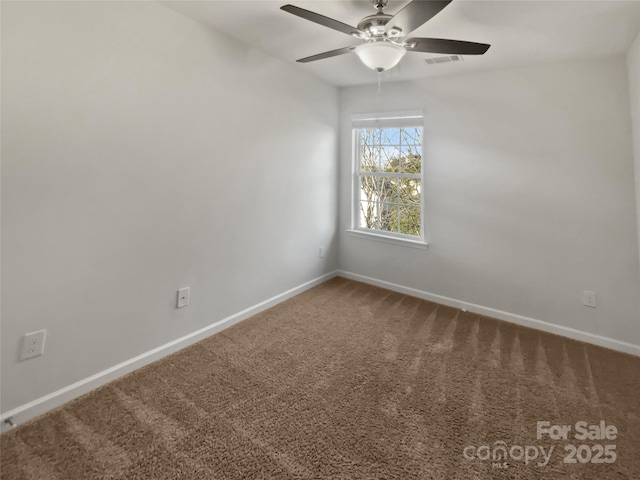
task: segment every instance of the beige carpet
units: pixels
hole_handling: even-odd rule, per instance
[[[340,278],[336,278],[178,353],[127,376],[1,436],[1,479],[453,479],[640,479],[640,359],[457,310]],[[575,440],[575,423],[614,425],[618,432],[615,439]],[[567,440],[536,439],[537,421],[571,426]],[[497,445],[507,446],[507,464],[485,458]],[[563,463],[571,449],[575,445],[577,463]]]

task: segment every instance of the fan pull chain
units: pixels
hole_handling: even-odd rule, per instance
[[[378,75],[377,92],[379,96],[381,93],[381,86],[382,70],[378,71]]]

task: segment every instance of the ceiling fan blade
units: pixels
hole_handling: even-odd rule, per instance
[[[439,53],[446,54],[471,55],[482,55],[490,48],[489,44],[455,40],[431,38],[417,38],[403,38],[403,43],[407,44],[407,52],[413,52]]]
[[[332,57],[342,55],[352,51],[357,47],[346,47],[334,50],[307,57],[297,60],[297,62],[302,63],[306,63],[314,61]]]
[[[357,28],[311,11],[307,10],[288,4],[281,7],[282,10],[305,19],[352,36],[361,37],[366,36],[366,33]]]
[[[453,0],[413,0],[391,18],[386,25],[385,31],[388,33],[394,30],[400,30],[403,35],[407,35],[411,32],[419,27],[436,15],[449,4]]]

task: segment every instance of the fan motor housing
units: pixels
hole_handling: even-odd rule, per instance
[[[368,16],[361,20],[357,27],[360,30],[365,31],[370,33],[374,36],[381,36],[384,34],[386,25],[393,16],[386,14],[382,13],[378,13],[373,15]]]

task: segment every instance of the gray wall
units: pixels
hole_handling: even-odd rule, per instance
[[[364,276],[624,342],[640,345],[638,292],[640,287],[627,70],[623,57],[492,72],[403,83],[384,83],[379,97],[373,86],[341,89],[341,221],[340,236],[341,270]],[[356,113],[423,109],[425,114],[425,186],[428,250],[424,251],[352,236],[344,231],[349,228],[351,185],[351,114]],[[596,290],[599,303],[597,310],[582,306],[582,290]]]
[[[636,141],[636,176],[640,175],[638,127],[630,122],[629,103],[638,122],[639,41],[628,54],[628,71],[623,57],[384,85],[380,97],[372,86],[338,90],[304,74],[300,70],[231,40],[153,2],[2,2],[2,310],[1,338],[2,412],[21,406],[182,337],[340,267],[347,271],[640,346],[638,249],[631,135]],[[428,251],[423,251],[349,236],[351,169],[351,113],[425,109],[426,201]],[[44,328],[48,331],[45,356],[23,362],[16,361],[23,333]],[[175,310],[175,291],[186,284],[192,288],[191,306]],[[586,289],[598,291],[599,309],[582,307],[581,292]],[[327,257],[318,259],[318,246],[327,248]]]
[[[634,149],[635,182],[636,190],[636,206],[638,234],[638,248],[640,252],[640,33],[629,50],[627,57],[627,62],[629,77],[629,82],[632,134]]]
[[[3,413],[187,334],[337,268],[336,252],[338,91],[269,56],[243,46],[153,2],[2,2],[2,407]],[[22,362],[17,361],[22,334],[44,328],[48,331],[45,356]],[[177,288],[191,286],[191,305],[184,309],[174,309]],[[321,244],[329,251],[323,260],[318,257]]]

